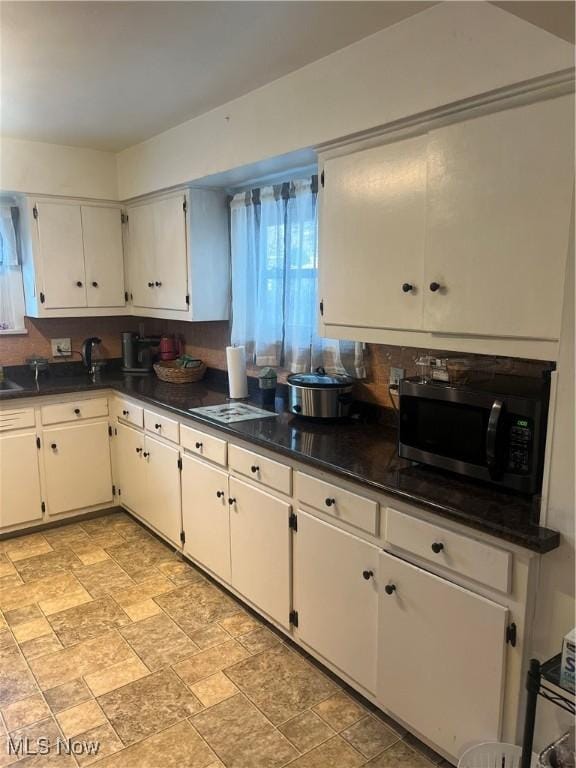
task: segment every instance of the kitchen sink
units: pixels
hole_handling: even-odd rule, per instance
[[[21,386],[9,380],[5,379],[4,381],[0,382],[0,397],[15,391],[19,391],[23,389]]]

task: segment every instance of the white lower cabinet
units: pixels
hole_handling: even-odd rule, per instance
[[[379,587],[378,569],[380,549],[306,513],[298,512],[298,529],[294,539],[294,604],[298,612],[298,634],[300,639],[371,693],[376,693],[376,681]]]
[[[182,514],[183,530],[185,535],[184,552],[212,572],[229,583],[231,578],[230,548],[230,511],[227,473],[195,458],[183,454],[182,461]]]
[[[115,479],[120,501],[131,509],[137,511],[143,508],[145,497],[145,464],[141,457],[144,450],[144,435],[133,428],[117,423],[115,441],[113,445],[113,451],[115,471]]]
[[[289,528],[290,504],[230,476],[229,486],[230,504],[231,578],[232,586],[265,613],[284,627],[289,627],[291,568],[291,532]]]
[[[42,519],[42,505],[37,440],[36,432],[24,432],[0,436],[0,528],[9,527]]]
[[[380,601],[378,647],[378,702],[389,712],[441,749],[457,758],[472,743],[496,740],[500,738],[508,609],[386,553],[380,555]]]
[[[109,503],[113,501],[109,437],[107,420],[89,423],[61,426],[43,430],[43,453],[47,490],[48,512],[52,515]]]
[[[144,502],[140,510],[135,510],[160,533],[173,542],[178,544],[180,540],[181,526],[181,504],[179,458],[179,449],[165,444],[153,438],[145,436],[143,459],[145,463],[145,497]]]

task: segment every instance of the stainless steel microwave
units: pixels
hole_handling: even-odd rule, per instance
[[[538,378],[503,375],[495,375],[487,378],[479,378],[458,386],[436,381],[424,383],[416,379],[404,379],[399,386],[399,452],[400,456],[527,494],[535,494],[541,490],[549,396],[549,376]]]

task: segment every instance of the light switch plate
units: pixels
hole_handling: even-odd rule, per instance
[[[391,367],[389,377],[389,385],[398,385],[401,380],[405,377],[405,369],[396,367]]]
[[[72,355],[71,344],[71,338],[60,338],[58,339],[51,339],[52,357],[67,357]]]

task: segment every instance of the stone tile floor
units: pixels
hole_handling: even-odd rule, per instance
[[[232,768],[355,768],[360,765],[375,768],[428,768],[443,761],[389,720],[366,708],[296,650],[250,614],[238,603],[125,513],[116,513],[0,542],[0,766],[35,768],[96,765],[100,768]],[[15,745],[25,745],[44,754],[10,754],[9,739]],[[57,747],[67,739],[77,755],[65,754]],[[98,742],[97,754],[82,747]]]

